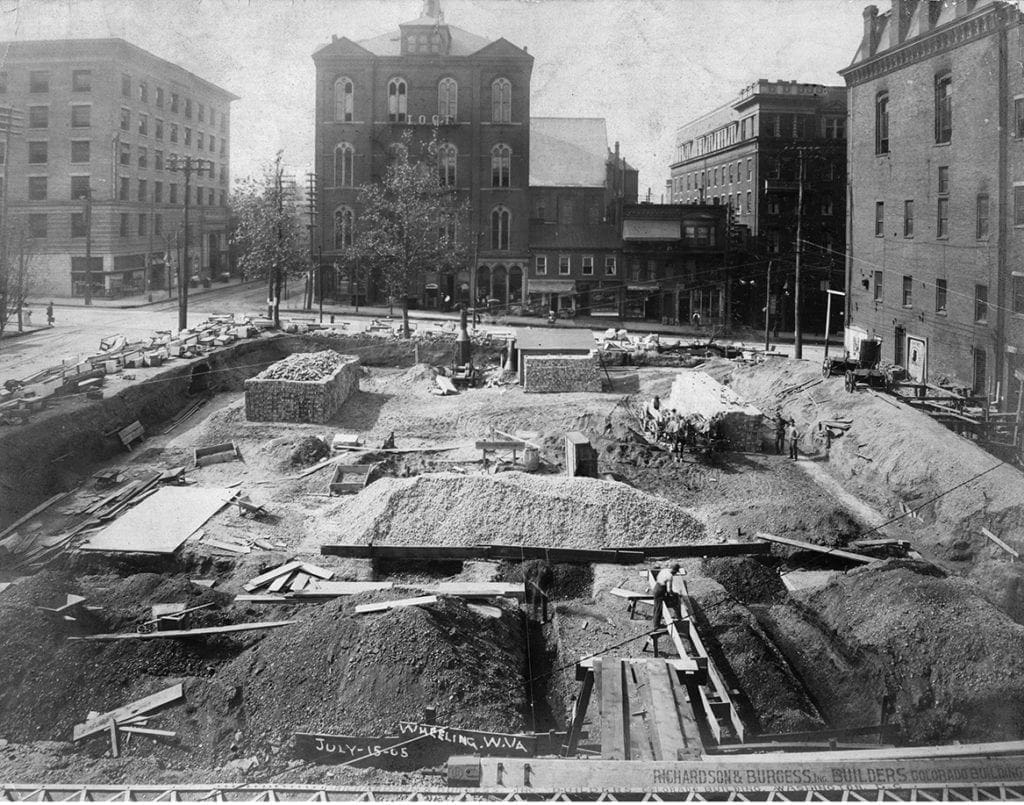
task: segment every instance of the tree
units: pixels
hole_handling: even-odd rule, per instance
[[[21,315],[24,304],[31,290],[32,280],[31,262],[33,254],[31,239],[23,221],[11,220],[5,224],[0,232],[0,336],[13,320],[21,328]]]
[[[268,282],[268,317],[273,319],[275,327],[280,327],[279,306],[284,279],[288,276],[301,276],[307,268],[307,255],[302,243],[302,224],[294,193],[294,182],[286,179],[282,165],[282,153],[278,152],[273,163],[265,166],[262,177],[251,177],[239,183],[231,200],[238,222],[232,237],[232,244],[238,248],[238,264],[245,278],[265,278]]]
[[[343,256],[351,263],[376,268],[383,278],[388,294],[401,300],[404,338],[409,336],[408,299],[412,291],[421,284],[426,271],[453,271],[465,266],[466,250],[458,234],[459,224],[466,221],[468,205],[447,181],[450,175],[438,161],[443,148],[435,136],[423,147],[419,160],[412,157],[412,133],[406,130],[400,142],[391,147],[390,159],[382,179],[358,188],[359,216],[353,227],[352,243],[343,249]]]

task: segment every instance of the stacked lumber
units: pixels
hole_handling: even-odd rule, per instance
[[[276,596],[288,593],[296,593],[307,589],[314,579],[329,580],[333,578],[334,573],[313,564],[295,560],[268,571],[254,578],[244,586],[245,591],[250,594],[265,587],[268,594]]]

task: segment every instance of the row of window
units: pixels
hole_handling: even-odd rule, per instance
[[[936,239],[948,239],[950,232],[950,182],[948,166],[937,166],[935,235]],[[980,240],[988,239],[990,230],[990,199],[988,193],[979,193],[975,200],[975,237]],[[902,230],[904,238],[913,238],[915,234],[915,200],[909,199],[903,201],[903,221]],[[878,237],[885,237],[885,202],[876,200],[875,207],[874,234]],[[1024,186],[1015,187],[1015,223],[1024,225]]]
[[[581,275],[586,276],[594,276],[594,257],[590,255],[582,255],[580,259]],[[571,255],[559,255],[558,262],[558,275],[571,275]],[[548,271],[548,256],[538,254],[535,258],[535,275],[546,275]],[[616,256],[605,256],[605,263],[604,272],[605,276],[614,276],[617,272]]]
[[[756,115],[750,115],[738,120],[732,121],[716,130],[676,146],[676,163],[717,151],[757,136]],[[803,139],[809,138],[815,127],[816,116],[797,114],[760,114],[760,134],[765,137]],[[846,116],[829,115],[820,118],[817,136],[826,140],[846,140]]]
[[[492,209],[490,219],[490,246],[492,250],[506,251],[511,249],[511,211],[503,205],[497,205]],[[352,207],[342,206],[335,209],[333,224],[333,241],[335,249],[342,249],[353,244],[355,215]],[[450,221],[439,227],[439,237],[451,240],[456,238],[455,223]]]
[[[947,72],[935,75],[933,83],[933,97],[934,143],[939,144],[947,144],[951,142],[952,132],[952,76]],[[890,153],[890,106],[889,92],[884,89],[875,96],[875,153],[880,155]]]
[[[436,123],[455,123],[458,119],[458,85],[454,78],[446,77],[439,81],[437,88]],[[388,117],[389,122],[407,122],[411,120],[408,111],[408,83],[402,76],[389,79],[387,87]],[[343,76],[336,79],[334,86],[334,121],[349,122],[354,121],[355,85],[351,78]],[[506,78],[498,78],[491,83],[491,121],[497,123],[511,123],[511,82]]]
[[[227,194],[225,190],[195,186],[194,203],[198,206],[218,206],[227,206]],[[150,199],[148,179],[138,179],[135,186],[137,190],[135,200],[141,202],[164,203],[163,193],[164,183],[154,180]],[[29,176],[27,180],[28,200],[33,201],[44,201],[49,200],[48,176]],[[70,200],[79,200],[87,198],[91,194],[90,175],[72,175],[70,179]],[[131,194],[132,183],[130,177],[122,176],[118,178],[117,201],[132,201]],[[167,183],[168,195],[166,204],[179,204],[179,183]]]
[[[121,74],[121,93],[123,98],[131,100],[136,99],[141,103],[150,103],[149,83],[141,79],[137,86],[137,99],[133,94],[133,78],[128,74]],[[197,122],[208,122],[211,128],[219,125],[220,132],[226,132],[227,118],[224,113],[219,113],[212,105],[208,107],[202,103],[196,103]],[[30,70],[28,74],[28,93],[33,94],[45,94],[50,92],[52,73],[48,70]],[[73,69],[71,73],[71,89],[73,93],[91,92],[93,88],[93,71],[89,69]],[[171,92],[166,107],[172,113],[183,112],[185,118],[191,120],[193,116],[193,100],[187,97],[182,99],[177,92]],[[154,105],[158,108],[165,109],[165,92],[163,87],[155,86],[153,96]],[[0,71],[0,94],[6,94],[8,90],[8,74]]]
[[[205,149],[212,153],[217,152],[217,137],[213,134],[208,135],[202,131],[195,131],[195,149],[201,151]],[[140,112],[137,123],[137,133],[141,136],[149,136],[149,116]],[[127,132],[131,132],[131,111],[123,107],[120,112],[120,130]],[[181,129],[182,137],[181,141],[184,146],[193,146],[193,128],[184,125]],[[154,118],[153,135],[156,140],[164,140],[164,120]],[[179,128],[177,123],[170,123],[168,133],[168,138],[171,143],[179,143]],[[220,143],[220,156],[224,157],[227,153],[227,140],[221,136]]]
[[[987,324],[989,306],[988,299],[988,285],[976,284],[974,294],[974,323]],[[938,277],[934,282],[934,311],[938,314],[947,314],[948,280]],[[912,275],[903,275],[901,289],[901,305],[905,308],[913,308],[914,304],[913,290],[914,286]],[[1014,313],[1024,313],[1024,277],[1014,276]],[[884,298],[884,287],[883,272],[879,270],[874,272],[873,300],[877,303],[882,303]],[[1020,308],[1016,307],[1018,294],[1020,298]],[[1019,286],[1016,280],[1020,280]]]
[[[31,239],[43,239],[48,237],[51,216],[46,213],[29,213],[28,218],[28,234]],[[150,218],[152,218],[152,234],[158,236],[163,234],[163,216],[158,214],[139,213],[137,217],[137,224],[136,235],[145,236],[149,234]],[[86,238],[89,233],[89,225],[86,213],[82,212],[75,212],[70,214],[70,237],[75,238]],[[130,229],[132,215],[128,213],[121,213],[119,217],[119,237],[130,237],[132,233]]]
[[[343,142],[335,146],[333,170],[333,187],[350,187],[355,185],[354,169],[356,156],[355,148],[351,143]],[[512,150],[507,144],[497,144],[491,150],[491,187],[511,187],[510,179]],[[457,173],[458,151],[454,144],[446,143],[439,148],[437,156],[437,166],[439,183],[443,186],[456,186],[458,177]]]

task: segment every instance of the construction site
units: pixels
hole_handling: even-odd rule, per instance
[[[0,793],[6,799],[240,800],[381,799],[672,799],[883,800],[1013,798],[1024,796],[1024,477],[1014,464],[901,396],[823,372],[820,364],[701,343],[538,327],[470,333],[453,325],[405,338],[383,322],[359,333],[306,323],[276,332],[254,317],[235,315],[133,344],[113,335],[91,353],[5,384],[0,407]],[[682,582],[679,609],[652,626],[655,574],[678,562]],[[782,421],[800,433],[796,461],[775,440]],[[650,421],[654,397],[675,426]]]

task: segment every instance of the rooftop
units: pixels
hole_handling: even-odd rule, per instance
[[[592,332],[587,329],[567,328],[563,329],[551,328],[515,328],[516,349],[537,350],[546,350],[554,352],[581,351],[588,351],[596,348],[596,343]]]
[[[530,186],[569,187],[604,187],[606,180],[606,163],[608,156],[606,124],[604,118],[564,118],[530,117],[530,169],[529,182]]]

